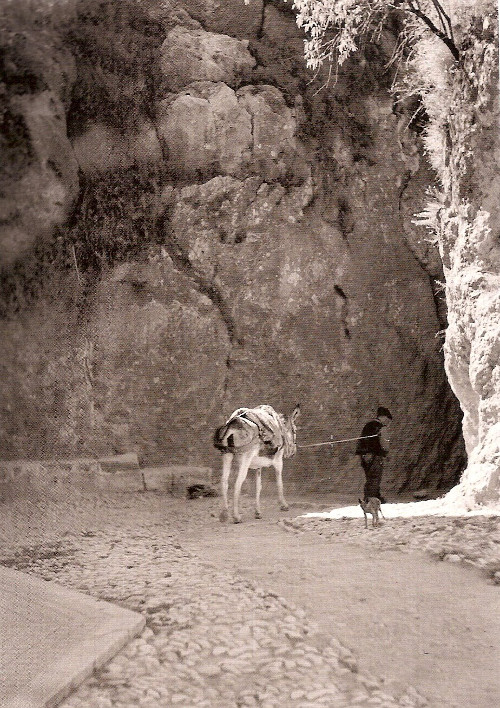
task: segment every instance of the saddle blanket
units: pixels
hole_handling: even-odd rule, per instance
[[[240,418],[245,419],[256,425],[262,442],[279,449],[284,445],[285,439],[283,433],[283,418],[270,406],[266,405],[262,405],[255,408],[240,408],[233,412],[229,419],[226,421],[226,425],[236,418]]]

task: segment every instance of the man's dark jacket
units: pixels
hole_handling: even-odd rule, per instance
[[[366,438],[358,440],[355,454],[359,455],[372,454],[379,456],[384,457],[388,454],[382,447],[380,437],[380,432],[383,426],[379,420],[375,419],[366,423],[363,428],[361,434],[361,438]],[[365,437],[368,436],[375,436],[377,437]]]

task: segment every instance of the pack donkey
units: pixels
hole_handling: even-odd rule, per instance
[[[242,485],[250,469],[256,469],[256,485],[255,518],[261,518],[260,497],[262,484],[261,479],[261,468],[273,466],[275,471],[280,507],[283,511],[289,509],[284,497],[282,475],[283,459],[293,456],[296,451],[296,421],[300,413],[299,404],[288,418],[276,412],[271,406],[262,405],[255,408],[240,408],[233,412],[225,424],[217,429],[214,435],[214,444],[222,453],[222,478],[221,482],[223,505],[219,518],[221,522],[227,521],[229,513],[228,506],[228,486],[233,460],[236,462],[237,474],[234,486],[233,503],[233,523],[240,523],[239,500]]]

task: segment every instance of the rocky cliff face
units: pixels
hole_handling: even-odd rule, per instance
[[[446,120],[445,126],[450,138],[444,142],[447,146],[438,165],[442,187],[431,221],[437,235],[446,278],[446,294],[449,312],[449,326],[446,333],[445,350],[446,369],[452,386],[464,411],[463,427],[469,462],[461,482],[447,497],[450,503],[471,508],[477,505],[498,505],[500,493],[500,385],[499,371],[500,337],[500,247],[499,243],[500,219],[500,178],[498,168],[500,161],[498,82],[498,21],[495,6],[486,4],[481,11],[464,16],[462,30],[464,38],[460,71],[449,74],[446,82],[442,84],[439,97]]]
[[[408,117],[395,110],[386,85],[384,49],[346,68],[336,83],[318,91],[325,77],[311,83],[303,64],[302,39],[290,13],[279,3],[202,0],[138,3],[82,0],[64,21],[44,29],[26,28],[23,46],[4,40],[10,73],[4,87],[8,163],[2,176],[5,214],[0,231],[6,260],[2,358],[2,436],[5,455],[33,457],[137,451],[145,461],[219,463],[211,445],[212,430],[236,407],[266,402],[285,412],[300,400],[303,412],[299,444],[354,437],[379,404],[394,412],[393,452],[387,470],[387,488],[394,490],[452,486],[464,465],[460,409],[446,381],[442,355],[443,304],[435,284],[442,274],[438,251],[424,240],[425,229],[412,223],[413,214],[421,208],[432,175],[422,159],[419,137],[408,129]],[[306,488],[357,490],[363,481],[351,444],[303,449],[288,467],[290,476]],[[49,48],[43,62],[32,46],[40,48],[41,31]],[[35,78],[22,84],[29,63]]]

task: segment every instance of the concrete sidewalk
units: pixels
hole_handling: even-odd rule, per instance
[[[145,627],[145,619],[139,614],[62,587],[53,582],[46,582],[20,572],[0,566],[0,707],[5,708],[53,708],[97,668],[104,664]]]

